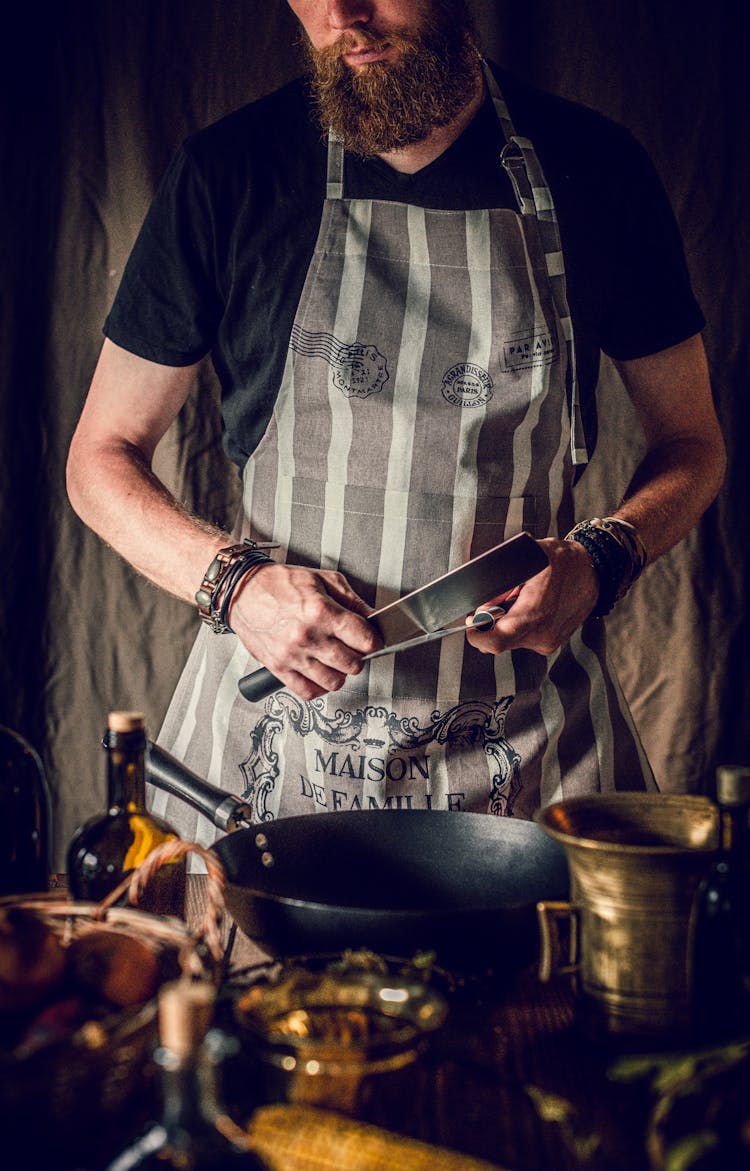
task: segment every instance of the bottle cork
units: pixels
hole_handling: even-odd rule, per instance
[[[204,1039],[212,1020],[216,994],[214,986],[206,982],[194,982],[186,979],[166,983],[159,991],[159,1033],[162,1046],[174,1053],[178,1058],[185,1058],[196,1051]]]
[[[127,733],[140,730],[145,727],[145,718],[143,713],[139,711],[129,711],[117,710],[109,713],[107,724],[109,730],[116,733]]]

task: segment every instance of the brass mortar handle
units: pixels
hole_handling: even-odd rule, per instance
[[[568,901],[543,900],[536,903],[541,942],[539,968],[539,978],[541,982],[550,982],[554,976],[578,974],[580,966],[580,911],[576,905]],[[560,926],[564,921],[569,925],[568,956],[563,960],[563,948],[560,936]]]

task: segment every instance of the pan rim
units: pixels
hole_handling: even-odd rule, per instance
[[[340,910],[348,915],[363,916],[383,915],[403,917],[415,916],[423,920],[427,917],[437,917],[444,918],[453,914],[459,916],[475,913],[508,912],[527,909],[542,897],[549,898],[549,895],[534,896],[523,902],[485,903],[478,902],[453,906],[429,907],[410,906],[406,907],[396,907],[385,905],[373,905],[365,907],[349,903],[322,902],[318,900],[294,898],[288,896],[270,893],[247,885],[243,885],[227,880],[227,886],[235,888],[243,893],[261,901],[309,910],[316,909],[329,912]]]
[[[323,817],[330,828],[356,820],[376,824],[376,819],[411,819],[426,825],[439,823],[455,825],[459,834],[457,816],[466,825],[469,819],[474,827],[503,826],[505,843],[509,835],[531,840],[552,859],[558,857],[560,865],[560,898],[567,887],[567,861],[563,847],[532,820],[506,818],[470,811],[391,809],[387,810],[340,810],[317,814],[302,814],[258,824],[220,838],[212,847],[224,862],[223,852],[229,852],[238,833],[248,838],[253,834],[271,832],[271,827],[285,821],[290,837],[296,828]],[[539,891],[522,899],[502,900],[496,893],[459,903],[444,903],[438,906],[416,903],[400,906],[387,903],[370,903],[363,905],[333,898],[325,900],[264,889],[251,874],[247,881],[235,880],[227,872],[227,885],[236,889],[238,896],[293,909],[332,914],[338,910],[354,917],[382,916],[419,919],[422,923],[426,918],[442,919],[474,914],[523,912],[542,898],[549,898],[549,876],[539,882]],[[273,855],[274,842],[270,840],[267,847]]]

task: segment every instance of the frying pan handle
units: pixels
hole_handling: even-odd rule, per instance
[[[580,961],[580,939],[578,907],[573,902],[546,900],[537,903],[537,913],[540,932],[540,949],[539,978],[541,982],[549,982],[554,977],[560,975],[574,975],[579,971]],[[569,924],[567,959],[562,960],[563,948],[560,936],[560,925],[563,921]]]
[[[283,687],[283,683],[266,668],[262,668],[242,677],[238,683],[238,688],[243,697],[251,701],[258,702]]]
[[[205,816],[220,829],[227,832],[250,826],[252,822],[252,808],[244,802],[200,777],[163,749],[149,740],[147,744],[146,769],[147,780],[156,787],[185,801]]]

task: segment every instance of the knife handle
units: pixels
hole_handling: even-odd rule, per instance
[[[497,615],[505,615],[512,606],[515,599],[511,599],[506,602],[484,607],[476,611],[471,624],[471,627],[482,632],[486,632],[493,629]]]
[[[240,678],[238,688],[243,697],[254,702],[258,702],[283,687],[283,683],[266,668],[261,668]]]

